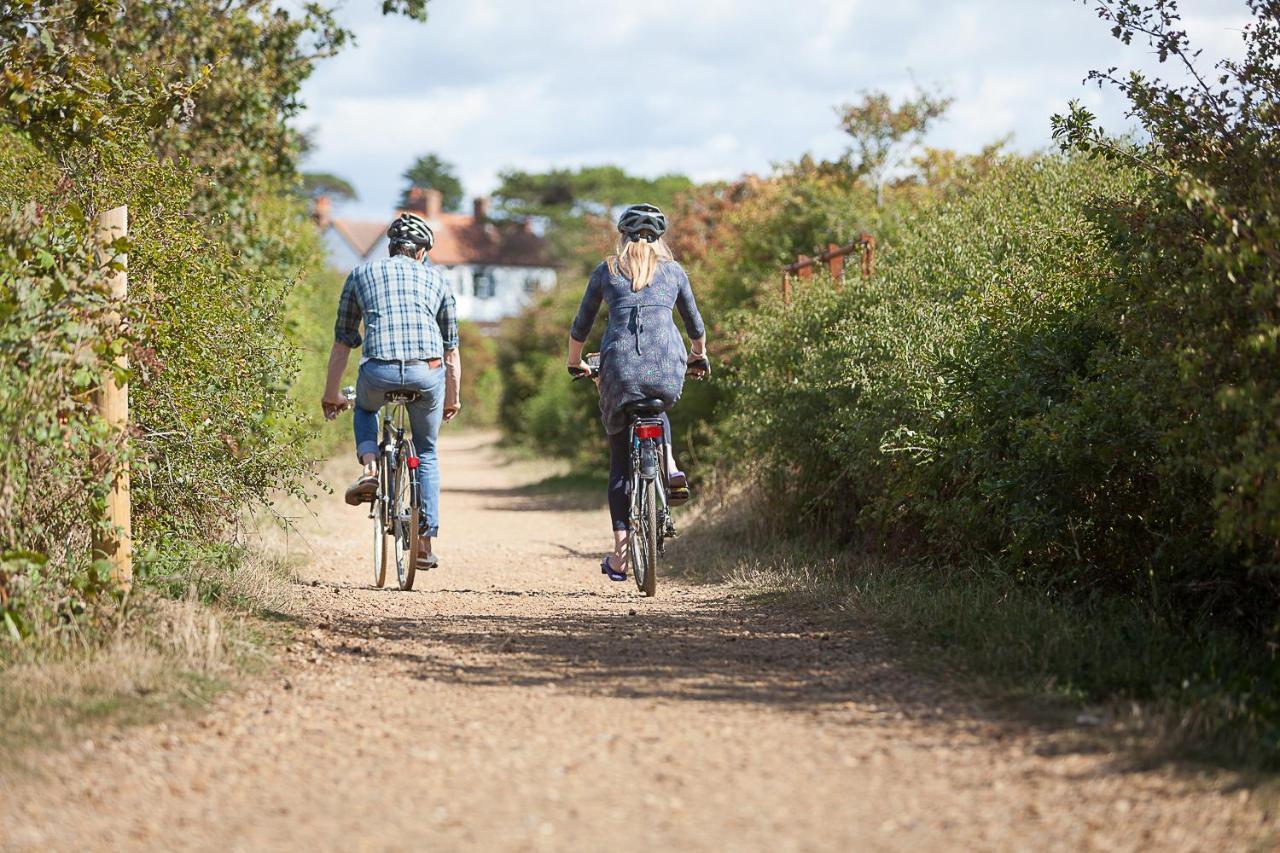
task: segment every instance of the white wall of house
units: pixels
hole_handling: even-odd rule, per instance
[[[537,293],[551,289],[556,284],[556,272],[553,268],[467,265],[458,265],[451,267],[442,267],[455,294],[459,319],[477,322],[494,322],[520,313]]]

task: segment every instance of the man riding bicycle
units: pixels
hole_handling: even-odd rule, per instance
[[[378,414],[391,392],[417,391],[417,397],[406,404],[419,464],[417,468],[422,504],[418,567],[433,568],[438,564],[430,542],[439,532],[439,471],[436,446],[440,424],[451,420],[460,412],[459,387],[461,372],[455,299],[443,274],[427,257],[435,238],[425,219],[405,212],[388,227],[389,257],[359,265],[348,275],[340,297],[322,407],[330,421],[349,404],[339,388],[352,349],[364,346],[357,380],[353,419],[356,454],[364,470],[346,491],[346,502],[354,506],[373,499],[378,487]],[[358,328],[363,320],[363,339]]]

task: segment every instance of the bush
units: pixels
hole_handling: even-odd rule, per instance
[[[0,429],[6,437],[0,448],[0,605],[7,635],[22,637],[43,623],[82,609],[82,598],[101,589],[101,568],[89,565],[88,550],[94,509],[103,506],[112,468],[123,456],[122,444],[99,419],[93,397],[104,367],[123,343],[110,314],[105,270],[96,259],[89,220],[82,207],[64,206],[58,214],[14,197],[0,184]],[[0,129],[0,182],[7,177],[23,189],[36,190],[50,173],[33,147],[14,135]]]
[[[776,533],[820,533],[906,568],[920,558],[939,568],[981,565],[1002,573],[1031,599],[1065,603],[1083,620],[1121,609],[1148,627],[1130,639],[1233,649],[1225,671],[1213,655],[1186,655],[1157,671],[1117,666],[1077,680],[1089,699],[1179,697],[1204,718],[1205,736],[1266,743],[1264,762],[1275,763],[1275,678],[1267,647],[1274,642],[1280,589],[1272,572],[1276,544],[1256,503],[1231,479],[1247,473],[1254,495],[1265,495],[1274,415],[1265,404],[1275,375],[1254,359],[1257,338],[1228,331],[1249,327],[1237,301],[1208,289],[1230,281],[1207,273],[1197,258],[1203,242],[1152,250],[1144,222],[1158,221],[1161,236],[1187,215],[1186,203],[1163,200],[1159,179],[1138,170],[1077,158],[1007,159],[989,174],[909,215],[873,281],[839,294],[819,283],[803,290],[789,309],[776,302],[750,318],[730,376],[733,394],[719,436],[774,499],[767,518]],[[1059,648],[1050,666],[1071,669],[1070,656]]]
[[[1113,241],[1120,217],[1149,187],[1135,173],[1076,159],[1011,160],[964,193],[924,207],[907,222],[899,242],[882,259],[878,279],[845,295],[810,287],[791,310],[777,306],[754,317],[732,377],[738,398],[724,434],[747,446],[772,490],[790,500],[789,519],[879,547],[943,557],[998,554],[1013,571],[1036,573],[1060,588],[1086,585],[1146,596],[1155,604],[1221,609],[1227,587],[1237,596],[1246,580],[1222,575],[1240,553],[1214,540],[1212,481],[1168,428],[1182,410],[1170,402],[1186,397],[1184,377],[1132,331],[1143,302]],[[1214,409],[1213,393],[1205,393],[1192,411]]]
[[[0,10],[0,56],[6,69],[0,113],[0,401],[9,442],[0,453],[5,485],[0,500],[0,598],[11,634],[64,627],[75,609],[111,587],[89,555],[90,534],[126,442],[99,419],[92,401],[104,368],[120,352],[130,357],[131,418],[129,436],[135,541],[141,563],[170,546],[214,545],[251,504],[264,502],[274,489],[297,489],[305,470],[303,419],[287,398],[297,361],[285,332],[284,299],[305,264],[319,255],[319,242],[292,187],[301,138],[288,122],[299,106],[294,95],[317,58],[347,39],[325,8],[313,5],[295,15],[260,3],[147,3],[97,8],[57,0],[33,0]],[[94,215],[120,204],[130,207],[129,255],[130,297],[125,306],[110,306],[90,240]],[[172,64],[175,43],[191,63]],[[127,325],[118,328],[110,308],[122,309]]]

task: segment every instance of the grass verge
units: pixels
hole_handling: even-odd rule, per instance
[[[0,716],[6,723],[0,734],[0,767],[22,770],[32,748],[56,748],[80,737],[96,736],[106,727],[150,722],[204,707],[218,691],[269,665],[266,647],[285,630],[278,617],[288,610],[289,575],[283,563],[235,549],[217,546],[151,563],[138,581],[127,605],[128,619],[118,610],[28,637],[24,642],[0,644]]]
[[[691,580],[729,581],[750,598],[807,607],[834,619],[853,619],[875,625],[901,644],[922,668],[958,673],[988,696],[1018,701],[1025,710],[1052,711],[1059,717],[1118,733],[1143,760],[1191,759],[1238,770],[1280,771],[1280,665],[1274,650],[1260,648],[1228,630],[1209,624],[1177,624],[1154,613],[1144,603],[1107,597],[1054,596],[1027,586],[991,565],[890,564],[826,544],[777,540],[738,508],[704,514],[673,555]]]

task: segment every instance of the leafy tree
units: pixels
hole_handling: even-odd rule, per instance
[[[1064,146],[1101,159],[1137,166],[1151,178],[1151,194],[1116,214],[1113,237],[1127,266],[1133,302],[1126,320],[1126,339],[1145,356],[1139,381],[1162,389],[1165,406],[1150,413],[1153,428],[1172,451],[1160,461],[1159,475],[1181,474],[1196,497],[1188,522],[1234,557],[1225,569],[1195,581],[1232,596],[1247,577],[1272,579],[1272,603],[1280,584],[1280,430],[1280,370],[1280,191],[1274,178],[1280,167],[1280,2],[1249,0],[1254,20],[1243,29],[1244,58],[1219,62],[1211,73],[1201,68],[1173,1],[1096,0],[1091,4],[1121,42],[1145,41],[1163,62],[1177,63],[1185,81],[1176,85],[1135,72],[1120,77],[1112,70],[1091,72],[1090,78],[1122,92],[1151,141],[1140,145],[1107,135],[1090,112],[1076,103],[1066,115],[1054,116],[1054,134]]]
[[[499,174],[500,184],[493,196],[497,213],[515,219],[535,218],[541,221],[557,261],[577,273],[584,273],[609,251],[616,236],[612,220],[618,209],[630,203],[649,202],[667,209],[672,207],[680,193],[692,187],[692,182],[683,175],[669,174],[651,178],[631,175],[618,166],[590,166],[575,170],[555,169],[540,174],[511,169]]]
[[[444,210],[457,211],[461,209],[464,198],[463,186],[456,174],[455,167],[435,154],[428,154],[418,158],[404,173],[402,177],[408,182],[399,202],[402,207],[408,207],[410,200],[410,193],[414,188],[425,189],[434,189],[442,193]]]
[[[679,193],[693,185],[684,175],[668,174],[651,179],[629,174],[619,166],[587,166],[575,170],[557,169],[542,173],[530,173],[518,170],[509,170],[499,174],[500,185],[494,196],[499,208],[515,216],[536,216],[557,219],[590,215],[607,216],[616,208],[631,203],[646,202],[668,207]]]
[[[302,192],[309,197],[314,198],[322,195],[344,200],[356,200],[358,196],[354,186],[344,178],[331,173],[308,172],[301,175]]]
[[[877,206],[883,204],[885,185],[895,170],[903,165],[923,140],[929,128],[946,113],[952,103],[952,98],[918,89],[914,97],[906,99],[895,105],[887,93],[872,91],[864,92],[861,100],[838,107],[841,127],[854,140],[848,156],[856,175],[865,177],[876,191]]]
[[[219,532],[278,489],[302,489],[304,418],[288,396],[297,363],[285,297],[322,250],[296,193],[302,137],[290,124],[301,108],[297,93],[315,63],[349,43],[350,35],[323,4],[290,5],[263,0],[18,0],[0,7],[0,317],[13,319],[0,336],[0,423],[9,439],[0,455],[0,530],[9,534],[6,547],[30,551],[17,566],[0,554],[0,596],[11,635],[59,625],[57,608],[87,606],[85,589],[100,589],[95,568],[87,565],[89,520],[102,503],[110,462],[123,454],[122,437],[105,428],[91,401],[105,365],[118,353],[130,354],[131,434],[135,533],[141,553],[153,554],[150,578],[183,569],[179,555],[214,546]],[[121,327],[105,294],[91,237],[94,214],[123,203],[130,207],[128,325]],[[423,0],[387,4],[420,17]]]

